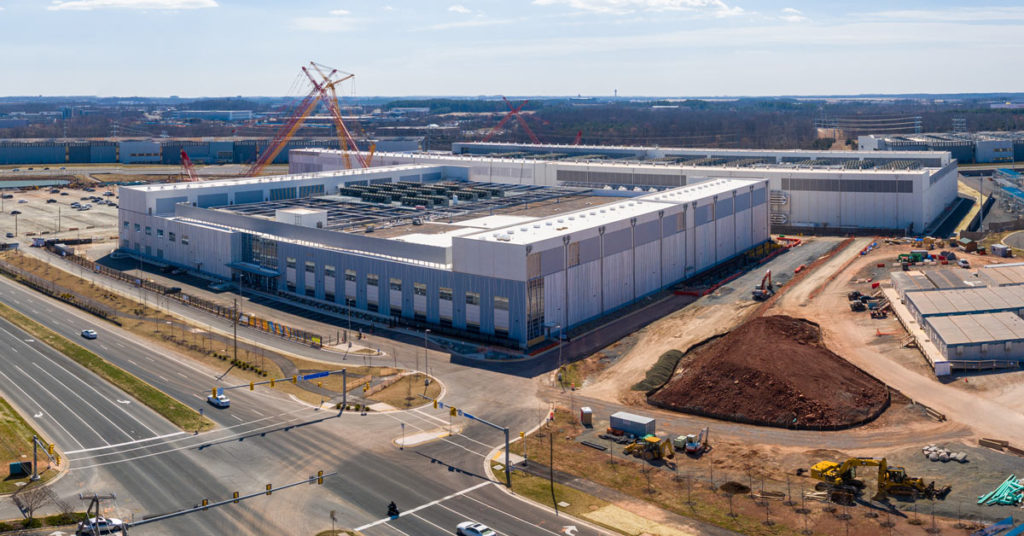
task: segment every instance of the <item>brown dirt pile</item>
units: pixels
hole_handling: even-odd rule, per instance
[[[809,322],[787,316],[766,316],[753,319],[721,337],[689,351],[680,362],[680,372],[662,389],[648,398],[652,404],[669,409],[730,420],[785,427],[841,427],[863,422],[877,416],[889,399],[884,385],[823,346],[819,328]]]

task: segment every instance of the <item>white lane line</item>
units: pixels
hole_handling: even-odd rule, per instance
[[[73,377],[92,391],[99,397],[105,399],[104,395],[102,394],[94,387],[80,378],[73,372],[67,369],[58,363],[53,363],[59,368],[67,372]],[[120,411],[143,427],[154,435],[158,435],[158,432],[149,427],[139,419],[130,413],[123,407],[119,404],[115,405]],[[56,381],[59,381],[36,363],[32,363],[38,368]],[[76,390],[72,390],[76,395],[84,401],[84,398],[78,395]],[[129,435],[130,439],[134,439]]]
[[[446,529],[434,523],[419,515],[414,515],[410,517],[414,517],[430,525],[435,527],[443,532],[447,534],[451,529]]]
[[[168,383],[169,380],[165,377],[158,374],[155,374],[157,378],[159,378],[162,382],[167,383]]]
[[[187,433],[183,431],[176,432],[148,438],[99,447],[87,448],[65,452],[66,455],[76,454],[119,447],[127,445],[131,445],[153,441],[181,435]]]
[[[31,381],[37,385],[40,389],[48,394],[52,397],[69,412],[75,416],[80,421],[105,444],[109,445],[110,443],[104,439],[102,435],[98,432],[76,412],[69,407],[58,397],[31,376],[26,373],[26,372],[16,365],[13,366]]]
[[[30,395],[16,383],[11,380],[7,375],[0,371],[0,376],[3,376],[8,385],[12,385],[20,391],[27,398],[42,409],[43,405],[30,396]],[[52,422],[58,426],[67,435],[70,440],[75,442],[80,448],[85,446],[77,440],[74,435],[69,432],[59,421],[51,417]]]
[[[240,422],[245,422],[243,419],[238,416],[234,414],[231,414],[231,416]]]
[[[486,457],[487,453],[481,453],[471,449],[452,440],[453,437],[465,437],[458,434],[458,436],[448,436],[439,438],[439,440],[471,453],[482,457]],[[409,427],[421,432],[427,431],[426,429],[418,426],[410,422],[405,421],[399,417],[393,415],[389,412],[384,414],[388,417],[398,421],[406,423]],[[481,443],[480,444],[492,450],[495,447]]]
[[[476,490],[482,487],[492,484],[492,481],[486,481],[433,501],[419,506],[407,511],[400,513],[399,517],[407,516],[429,507]],[[387,517],[375,521],[354,529],[357,533],[372,527],[392,521],[392,517]]]
[[[175,371],[178,375],[184,378],[188,379],[188,376],[183,373],[179,371]]]
[[[464,498],[474,501],[494,510],[499,513],[516,520],[526,525],[535,527],[548,533],[556,536],[560,536],[559,533],[550,530],[539,526],[532,522],[528,521],[490,505],[488,505],[468,495]],[[442,504],[443,505],[437,505],[459,515],[464,516],[464,514]]]
[[[138,365],[135,361],[126,358],[126,362],[127,361],[132,364],[132,365],[137,367]]]
[[[389,529],[397,532],[403,535],[407,536],[411,536],[410,534],[403,531],[391,524],[382,525]]]
[[[97,408],[90,403],[75,390],[63,383],[37,363],[32,364],[44,374],[49,377],[55,382],[67,388],[72,394],[91,408],[116,429],[122,433],[130,440],[136,439],[130,434],[113,421]],[[116,407],[123,410],[119,405],[113,405]],[[83,384],[86,382],[80,380]]]

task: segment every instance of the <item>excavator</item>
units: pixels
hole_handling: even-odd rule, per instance
[[[771,276],[771,270],[768,269],[761,281],[760,285],[753,289],[752,294],[753,299],[759,301],[763,301],[774,295],[774,289]]]
[[[889,466],[885,458],[850,458],[841,464],[830,461],[821,461],[810,468],[811,477],[821,481],[829,488],[835,491],[854,495],[865,486],[862,481],[856,479],[856,468],[862,466],[878,466],[877,490],[873,500],[881,501],[890,496],[905,497],[917,495],[929,499],[944,499],[951,489],[950,485],[936,489],[934,481],[926,484],[922,478],[909,477],[903,467]]]
[[[682,450],[688,455],[694,457],[699,457],[704,453],[711,449],[708,439],[709,435],[709,427],[704,427],[698,435],[692,434],[676,437],[673,442],[673,446],[677,451]]]
[[[641,457],[646,460],[669,459],[674,457],[674,451],[671,439],[660,440],[657,436],[651,435],[647,435],[631,443],[624,448],[624,454],[631,455],[635,457]]]

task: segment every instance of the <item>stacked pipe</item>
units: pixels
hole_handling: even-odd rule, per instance
[[[997,489],[978,498],[978,504],[995,505],[1016,505],[1020,504],[1024,493],[1024,486],[1012,473]]]

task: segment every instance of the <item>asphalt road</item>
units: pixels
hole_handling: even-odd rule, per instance
[[[454,531],[454,522],[469,519],[484,522],[507,534],[550,534],[563,520],[540,508],[511,497],[483,477],[485,457],[503,441],[503,434],[479,424],[469,424],[461,434],[402,451],[393,445],[404,421],[407,433],[445,428],[449,422],[441,411],[430,409],[367,415],[319,411],[272,391],[233,391],[231,409],[204,411],[221,427],[198,435],[182,433],[122,393],[41,344],[35,343],[64,369],[43,365],[52,377],[24,389],[32,398],[20,393],[29,378],[13,377],[0,389],[21,407],[42,410],[43,417],[33,420],[67,452],[72,470],[54,485],[59,495],[78,506],[78,492],[117,493],[110,514],[128,519],[169,512],[199,503],[202,498],[224,499],[237,490],[243,493],[306,478],[319,469],[341,473],[321,487],[305,486],[239,505],[138,528],[136,533],[151,534],[228,532],[280,534],[320,530],[329,527],[327,513],[334,509],[343,526],[372,525],[371,532],[421,534],[435,533],[414,524]],[[128,334],[69,306],[40,296],[8,280],[0,279],[1,300],[196,408],[204,406],[207,390],[221,373],[140,344]],[[480,371],[456,371],[452,365],[451,384],[446,385],[454,400],[484,417],[522,430],[539,420],[542,412],[514,390],[496,388],[502,376],[482,377]],[[22,369],[44,361],[30,354],[25,334],[0,324],[0,340],[19,350],[6,360]],[[395,501],[404,512],[427,505],[396,520],[382,521],[389,501]],[[80,330],[93,327],[100,333],[96,340],[81,339]],[[74,393],[86,389],[77,382],[85,382],[100,392],[79,398]],[[128,433],[122,441],[104,436]],[[516,518],[534,523],[529,529]],[[596,534],[583,527],[577,534]],[[55,394],[43,398],[43,387]],[[465,394],[455,387],[468,384]]]

